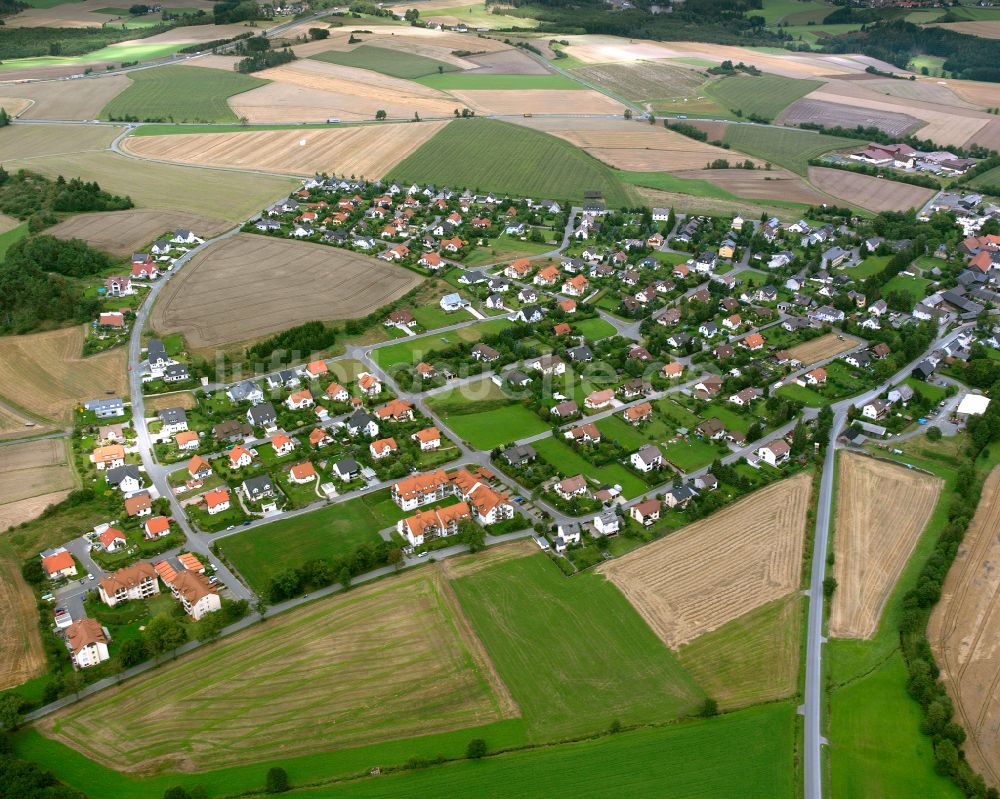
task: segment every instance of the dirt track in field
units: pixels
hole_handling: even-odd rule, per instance
[[[241,233],[203,249],[163,290],[152,311],[150,325],[160,333],[183,332],[190,347],[201,350],[250,340],[312,320],[329,320],[361,317],[406,293],[422,280],[413,272],[374,258],[324,245]]]
[[[75,406],[85,401],[106,396],[106,391],[122,397],[126,389],[127,354],[123,346],[83,359],[84,326],[76,326],[48,332],[0,338],[0,395],[44,418],[68,422]]]
[[[166,232],[181,228],[191,230],[200,237],[206,239],[218,234],[232,226],[226,221],[183,212],[148,209],[134,209],[124,211],[91,213],[76,215],[47,230],[47,234],[63,239],[80,239],[99,249],[124,257],[154,241]]]
[[[935,194],[935,190],[886,179],[881,179],[844,170],[821,167],[809,167],[808,173],[809,179],[817,188],[837,198],[875,212],[890,211],[903,211],[920,207]]]
[[[810,475],[802,474],[771,485],[708,517],[620,558],[598,567],[624,594],[662,640],[673,649],[683,645],[767,603],[793,593],[800,585],[806,516],[811,490]]]
[[[316,129],[204,134],[185,134],[127,138],[122,147],[133,155],[185,164],[245,168],[287,174],[313,175],[319,172],[373,178],[383,177],[397,164],[429,139],[447,123],[440,121],[336,128],[328,130]]]
[[[928,636],[945,684],[956,708],[956,719],[969,734],[964,749],[971,766],[985,776],[988,784],[996,785],[1000,780],[1000,571],[996,568],[1000,559],[1000,543],[997,532],[1000,527],[1000,469],[995,467],[985,483],[979,506],[942,588],[942,597],[932,613],[928,629]]]
[[[788,352],[791,357],[797,359],[803,364],[807,365],[830,358],[855,347],[861,342],[859,340],[847,335],[843,336],[843,341],[836,333],[829,333],[798,345],[792,348]]]
[[[833,572],[838,584],[832,600],[829,623],[830,636],[843,638],[870,638],[875,634],[884,606],[932,513],[943,482],[937,478],[897,465],[845,451],[840,457],[834,544],[835,562]]]

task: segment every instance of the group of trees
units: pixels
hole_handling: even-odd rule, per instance
[[[54,180],[26,170],[9,173],[0,166],[0,211],[23,221],[28,221],[33,233],[58,221],[57,213],[123,210],[133,208],[133,201],[127,196],[119,196],[102,190],[97,182],[86,182],[76,178],[69,179],[59,176]]]
[[[314,559],[300,566],[281,573],[271,579],[265,592],[270,603],[275,604],[306,592],[331,585],[338,582],[345,587],[349,586],[352,577],[382,566],[401,563],[402,559],[401,549],[397,545],[384,541],[374,544],[365,543],[360,545],[349,555],[339,557]]]
[[[337,330],[319,321],[310,321],[285,330],[255,344],[246,350],[246,357],[256,363],[261,363],[269,359],[272,365],[282,365],[302,360],[307,354],[327,349],[335,343]]]
[[[862,53],[890,63],[904,70],[915,55],[927,55],[944,58],[943,69],[960,79],[1000,82],[1000,41],[970,35],[939,27],[922,27],[901,19],[896,19],[865,26],[858,30],[823,39],[822,45],[825,52],[846,53]]]
[[[262,50],[237,62],[236,71],[243,73],[249,73],[263,70],[296,60],[294,52],[288,48],[278,50]]]

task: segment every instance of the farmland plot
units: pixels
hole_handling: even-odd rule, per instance
[[[231,226],[225,221],[185,212],[147,209],[134,209],[122,211],[89,213],[76,215],[48,229],[46,233],[62,239],[79,239],[98,249],[123,257],[148,244],[166,232],[180,228],[192,230],[198,236],[206,239],[217,234]]]
[[[195,165],[232,167],[310,176],[318,172],[380,178],[448,123],[432,122],[348,127],[328,129],[282,130],[130,137],[123,144],[125,151],[145,157]]]
[[[806,123],[820,124],[828,127],[839,126],[852,128],[858,126],[877,128],[892,136],[902,138],[926,123],[908,114],[885,111],[874,111],[861,106],[841,104],[806,98],[802,98],[786,108],[779,118],[781,124],[796,126]]]
[[[20,563],[12,556],[2,555],[0,559],[0,605],[5,609],[0,615],[0,691],[18,685],[42,673],[45,665],[45,655],[39,633],[35,595],[20,575]]]
[[[82,325],[40,333],[0,338],[0,390],[3,396],[43,417],[63,422],[68,421],[78,404],[107,394],[124,395],[126,388],[126,353],[124,348],[117,348],[85,358],[81,355],[86,331]]]
[[[362,317],[415,287],[422,278],[408,270],[364,255],[321,245],[242,233],[203,249],[163,290],[150,316],[151,327],[162,333],[183,331],[191,348],[202,349],[247,341],[315,319],[328,320]]]
[[[841,336],[835,333],[829,333],[795,346],[788,351],[789,356],[798,360],[803,364],[808,365],[826,359],[834,357],[842,352],[852,349],[862,342],[848,335]]]
[[[488,667],[479,644],[468,632],[460,610],[436,575],[425,572],[368,586],[302,607],[189,655],[117,689],[100,694],[47,719],[43,731],[97,761],[120,770],[163,768],[205,770],[321,751],[479,725],[517,715],[509,698],[494,693],[484,673]],[[95,716],[105,720],[97,730],[91,722]],[[192,715],[203,721],[191,726]]]
[[[44,156],[78,153],[94,150],[106,150],[111,142],[120,131],[112,126],[90,127],[76,125],[13,125],[4,131],[5,135],[0,142],[0,161],[5,163],[12,159],[23,158],[30,159],[33,164]]]
[[[957,720],[970,736],[965,747],[965,753],[974,769],[985,774],[989,783],[996,784],[1000,779],[1000,656],[995,645],[1000,638],[1000,572],[996,568],[1000,553],[1000,542],[996,534],[1000,524],[1000,470],[994,468],[984,486],[978,508],[942,588],[941,600],[934,609],[929,623],[928,636],[945,684],[957,710]]]
[[[773,119],[790,104],[822,85],[819,81],[799,79],[767,74],[757,76],[741,75],[728,76],[707,86],[708,93],[717,99],[726,107],[733,111],[740,110],[744,116],[752,114],[769,119]]]
[[[756,199],[767,199],[816,205],[828,201],[828,198],[811,187],[798,175],[783,169],[757,170],[737,169],[690,170],[673,172],[676,176],[684,179],[708,181],[737,197]]]
[[[847,171],[822,167],[809,167],[808,173],[810,181],[819,189],[841,200],[875,212],[890,211],[905,211],[915,207],[919,208],[935,195],[935,190]]]
[[[696,95],[706,79],[704,75],[689,67],[657,62],[642,61],[623,64],[607,64],[574,69],[573,73],[618,95],[637,102],[656,100],[672,100]]]
[[[794,592],[800,584],[805,523],[811,485],[809,475],[803,474],[773,484],[703,520],[598,568],[621,590],[657,634],[669,647],[678,648],[761,606]]]
[[[941,486],[939,479],[892,464],[851,453],[843,453],[841,457],[834,543],[835,560],[834,573],[838,586],[831,605],[829,628],[831,636],[849,638],[869,638],[875,634],[884,605],[933,511]]]

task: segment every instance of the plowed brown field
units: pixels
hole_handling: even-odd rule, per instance
[[[739,197],[797,202],[813,205],[821,204],[829,199],[808,185],[800,176],[783,169],[761,170],[729,169],[696,169],[675,172],[676,176],[691,179],[706,180],[719,186]]]
[[[157,301],[150,318],[151,327],[161,333],[183,331],[190,347],[203,350],[253,339],[308,321],[356,318],[367,314],[414,288],[422,280],[416,273],[377,259],[329,246],[241,233],[205,248],[166,285]]]
[[[18,685],[42,673],[45,665],[44,651],[40,638],[37,620],[36,600],[33,593],[21,576],[19,563],[13,556],[0,556],[0,607],[4,608],[0,616],[0,691]]]
[[[935,190],[889,180],[873,177],[844,170],[821,167],[809,167],[808,173],[809,179],[817,188],[837,198],[875,212],[890,211],[904,211],[914,208],[919,208],[935,194]]]
[[[876,632],[882,610],[933,511],[942,483],[938,478],[893,464],[845,451],[840,458],[834,549],[835,555],[834,576],[839,583],[832,602],[829,624],[830,635],[845,638],[869,638]]]
[[[328,130],[312,129],[132,137],[124,140],[123,149],[143,157],[188,164],[245,168],[288,174],[314,175],[318,172],[380,179],[403,159],[433,136],[446,121],[337,128]]]
[[[97,248],[116,255],[125,256],[150,243],[165,232],[180,228],[192,230],[197,236],[208,239],[232,226],[228,222],[185,212],[148,209],[134,209],[125,211],[82,214],[70,218],[47,230],[46,234],[65,239],[80,239]]]
[[[1000,469],[994,468],[985,484],[978,508],[943,586],[941,599],[932,614],[928,629],[928,637],[941,671],[941,676],[956,707],[956,718],[969,735],[964,752],[975,770],[984,774],[988,783],[995,785],[1000,781],[1000,569],[995,568],[1000,559]]]
[[[812,483],[807,474],[800,474],[769,486],[703,520],[598,568],[614,582],[667,645],[675,649],[761,606],[792,593],[800,586],[806,515]]]

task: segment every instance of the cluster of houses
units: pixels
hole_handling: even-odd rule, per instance
[[[851,154],[850,159],[877,167],[889,167],[908,172],[921,172],[930,173],[944,177],[952,177],[964,174],[978,163],[976,159],[960,157],[947,151],[922,152],[904,143],[892,144],[883,144],[871,142],[864,149]]]
[[[432,272],[442,269],[453,259],[467,252],[479,242],[501,234],[522,238],[530,234],[534,224],[562,213],[560,204],[551,200],[510,200],[491,193],[455,192],[446,187],[423,186],[318,176],[308,181],[292,196],[269,206],[246,227],[250,231],[324,243],[374,255],[385,261],[418,266]]]

